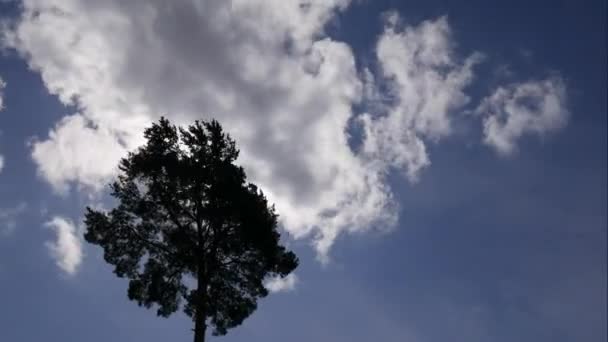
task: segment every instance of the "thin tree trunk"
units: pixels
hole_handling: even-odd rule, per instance
[[[206,323],[205,320],[204,313],[202,312],[197,311],[196,314],[195,323],[194,342],[205,342]]]
[[[205,275],[201,267],[199,267],[198,276],[198,284],[196,304],[195,315],[195,323],[194,342],[205,342],[206,322],[206,300],[207,292],[206,294],[207,286],[205,281]]]
[[[207,267],[203,249],[203,241],[202,224],[198,222],[198,248],[197,255],[198,253],[197,276],[197,298],[195,299],[196,303],[195,310],[195,325],[194,342],[205,342],[206,322],[207,278]]]

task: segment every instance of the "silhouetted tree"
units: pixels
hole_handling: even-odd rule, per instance
[[[280,235],[277,231],[277,215],[261,191],[253,184],[247,183],[244,169],[234,164],[239,152],[233,140],[224,133],[218,121],[204,122],[197,121],[187,129],[177,128],[162,118],[145,131],[146,144],[120,161],[118,178],[111,184],[112,194],[118,201],[116,207],[108,212],[87,208],[85,220],[87,228],[86,241],[103,247],[105,260],[114,266],[115,275],[129,279],[128,298],[147,308],[156,305],[158,315],[167,317],[181,308],[194,320],[194,342],[204,342],[207,325],[213,326],[213,335],[224,335],[228,329],[239,325],[257,308],[257,299],[269,294],[262,283],[267,276],[286,276],[298,266],[297,256],[279,244]]]

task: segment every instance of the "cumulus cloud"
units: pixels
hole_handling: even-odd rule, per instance
[[[265,284],[266,289],[271,292],[280,292],[293,291],[296,287],[298,280],[297,276],[293,273],[292,273],[282,278],[279,276],[269,279]]]
[[[51,256],[55,261],[58,267],[63,271],[69,275],[74,275],[78,270],[84,255],[82,249],[82,241],[78,234],[76,227],[73,222],[68,219],[58,216],[56,216],[45,224],[45,226],[55,231],[56,237],[54,241],[49,241],[45,244],[48,249]]]
[[[23,0],[23,14],[4,36],[5,44],[19,51],[32,69],[39,72],[49,92],[78,110],[60,121],[45,138],[32,143],[32,156],[42,177],[61,193],[75,186],[86,191],[99,191],[114,175],[119,158],[142,143],[142,129],[163,114],[179,125],[198,119],[217,118],[236,139],[241,149],[240,160],[252,181],[260,185],[277,208],[283,227],[295,238],[311,237],[320,259],[326,261],[331,246],[340,234],[390,228],[396,224],[398,208],[385,179],[390,169],[401,170],[413,181],[430,162],[426,144],[450,134],[450,116],[469,101],[463,90],[472,81],[472,67],[479,59],[478,54],[462,59],[454,55],[447,18],[428,21],[416,26],[402,26],[397,15],[390,15],[377,45],[378,74],[358,71],[351,47],[327,36],[323,29],[336,13],[348,7],[349,0],[273,0],[145,1]],[[349,125],[359,120],[365,132],[360,149],[353,150],[349,144]],[[363,102],[376,102],[376,111],[360,115],[352,109]],[[379,90],[389,88],[388,95]]]
[[[543,136],[548,133],[554,132],[564,127],[567,122],[569,115],[567,104],[565,84],[561,78],[554,77],[540,81],[530,81],[522,83],[517,83],[498,88],[494,93],[483,100],[476,110],[478,114],[484,116],[483,123],[484,143],[492,147],[499,153],[505,155],[511,154],[517,150],[517,140],[526,135],[534,135]]]
[[[325,256],[334,240],[341,232],[369,230],[373,225],[390,226],[396,219],[389,189],[383,183],[382,178],[349,148],[346,132],[353,104],[361,100],[361,85],[351,48],[323,35],[323,27],[335,12],[345,7],[349,1],[174,1],[107,1],[102,4],[85,1],[29,1],[23,2],[24,14],[11,32],[5,32],[5,41],[22,53],[32,69],[39,71],[48,90],[66,104],[75,105],[78,111],[57,124],[46,139],[33,143],[32,154],[41,176],[63,193],[73,184],[97,191],[112,177],[119,157],[142,142],[141,129],[163,114],[177,123],[189,123],[195,119],[217,118],[237,140],[242,150],[241,159],[251,179],[260,185],[277,206],[284,227],[297,238],[312,236],[320,255]]]
[[[450,34],[450,29],[446,17],[425,21],[418,26],[401,28],[399,15],[393,13],[387,16],[387,25],[377,44],[376,53],[381,73],[380,82],[386,82],[390,102],[385,109],[387,114],[379,118],[366,114],[362,118],[366,139],[363,146],[363,151],[377,160],[382,160],[393,166],[404,170],[409,179],[415,181],[421,169],[430,164],[425,140],[436,141],[451,133],[451,115],[468,103],[470,98],[463,91],[472,82],[472,67],[481,60],[481,55],[476,53],[461,61],[454,54]]]
[[[115,172],[117,165],[108,161],[116,161],[126,154],[126,149],[120,142],[118,137],[107,127],[103,126],[93,127],[93,123],[83,115],[71,115],[63,118],[50,133],[48,139],[43,141],[35,141],[32,145],[32,156],[38,165],[38,171],[59,193],[65,193],[69,190],[65,177],[71,177],[78,180],[78,184],[93,189],[99,189],[107,183],[107,178]]]
[[[24,212],[27,207],[26,203],[22,202],[17,205],[18,206],[7,208],[0,208],[0,236],[6,236],[11,235],[15,231],[17,224],[17,218]]]

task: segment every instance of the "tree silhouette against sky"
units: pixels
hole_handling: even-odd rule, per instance
[[[228,329],[240,325],[257,307],[257,300],[269,294],[263,283],[268,277],[289,275],[297,266],[298,260],[295,254],[280,245],[280,235],[277,230],[277,215],[261,191],[253,184],[247,182],[243,168],[234,164],[239,152],[230,136],[225,134],[217,121],[197,121],[186,129],[174,127],[167,119],[162,118],[145,131],[146,144],[120,161],[118,178],[111,184],[112,195],[118,200],[115,208],[107,212],[87,207],[85,222],[87,229],[85,240],[103,248],[105,260],[114,266],[114,274],[129,279],[128,298],[147,308],[155,307],[159,316],[167,317],[181,308],[194,320],[194,342],[204,342],[207,325],[213,327],[213,335],[225,335]]]

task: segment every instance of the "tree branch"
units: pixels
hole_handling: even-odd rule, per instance
[[[175,253],[164,246],[164,245],[151,241],[145,237],[140,234],[136,229],[129,225],[127,226],[133,235],[141,242],[145,244],[149,247],[155,248],[161,252],[167,253],[166,254],[166,256],[175,258],[178,259],[173,261],[179,261],[179,255],[175,254]]]

